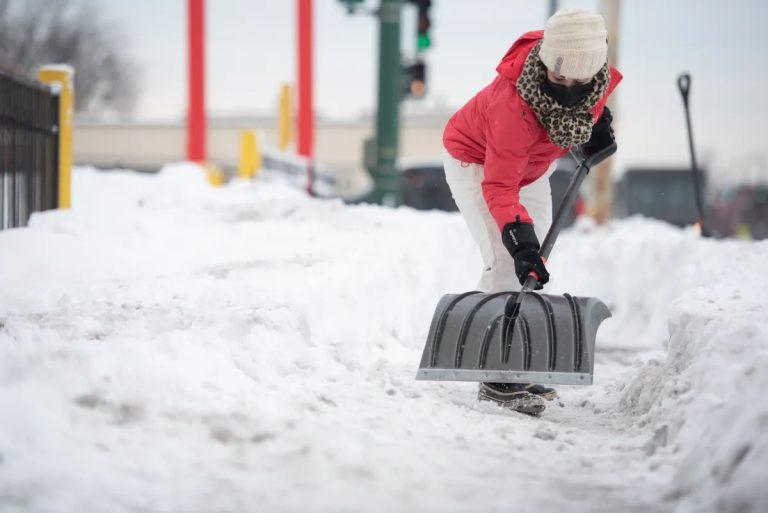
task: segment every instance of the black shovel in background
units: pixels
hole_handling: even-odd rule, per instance
[[[677,78],[678,85],[683,101],[686,119],[688,137],[691,160],[694,191],[697,209],[697,220],[702,236],[707,237],[711,235],[705,224],[704,215],[701,172],[698,166],[694,146],[690,114],[689,105],[689,96],[691,81],[691,77],[689,73],[683,73]]]

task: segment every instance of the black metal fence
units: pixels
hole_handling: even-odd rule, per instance
[[[59,98],[48,86],[11,75],[0,70],[0,230],[10,228],[25,226],[32,213],[55,208],[58,204]]]
[[[322,197],[338,197],[338,180],[332,171],[326,167],[315,164],[308,164],[307,160],[303,157],[266,148],[262,148],[262,161],[263,167],[271,172],[277,172],[288,178],[292,184],[304,189],[311,189],[312,194]]]

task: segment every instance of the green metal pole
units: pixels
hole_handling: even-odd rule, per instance
[[[401,204],[400,177],[395,165],[398,154],[399,132],[399,110],[402,97],[402,76],[400,46],[400,23],[402,0],[381,0],[379,15],[380,30],[379,47],[379,63],[378,106],[376,128],[375,169],[371,170],[375,184],[372,201],[392,206]]]

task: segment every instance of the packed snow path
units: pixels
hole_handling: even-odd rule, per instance
[[[200,512],[271,511],[513,511],[517,512],[674,511],[766,511],[768,505],[768,299],[768,243],[702,241],[691,231],[637,219],[612,223],[601,229],[584,224],[564,234],[552,253],[552,290],[601,297],[614,311],[599,333],[594,387],[565,387],[539,419],[476,402],[476,384],[415,382],[414,377],[434,307],[442,293],[473,289],[481,262],[459,216],[313,200],[269,178],[211,189],[195,167],[174,166],[157,176],[79,169],[74,176],[73,210],[35,215],[30,228],[0,233],[0,511]]]

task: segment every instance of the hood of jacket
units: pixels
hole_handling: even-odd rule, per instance
[[[544,30],[529,31],[516,40],[506,53],[495,70],[501,75],[516,82],[522,71],[526,59],[531,50],[543,37]]]

